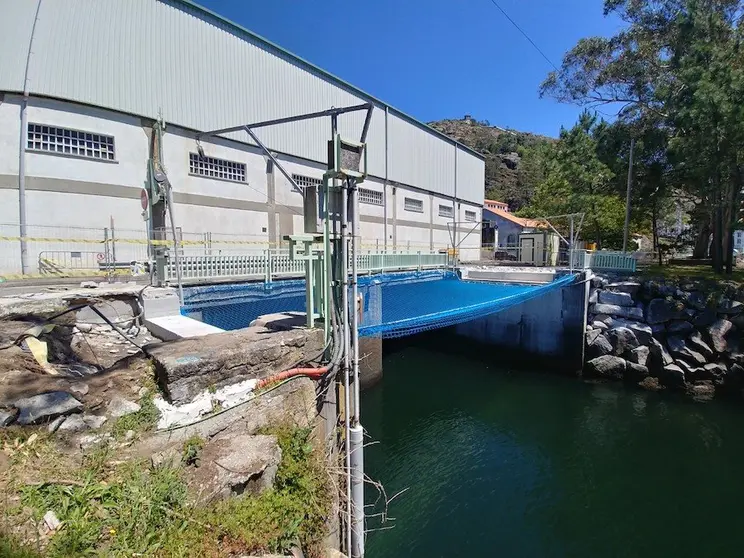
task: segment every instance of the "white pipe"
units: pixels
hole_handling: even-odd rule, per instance
[[[352,535],[351,558],[363,558],[365,542],[364,503],[363,428],[359,424],[350,429],[352,450],[351,455],[353,517],[352,530]]]

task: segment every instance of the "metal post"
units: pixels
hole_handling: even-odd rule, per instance
[[[111,260],[109,281],[112,282],[116,272],[116,261],[115,238],[115,229],[114,220],[113,216],[110,216],[111,242],[112,262]]]
[[[569,248],[569,264],[570,272],[573,272],[573,256],[574,234],[574,219],[572,215],[570,218],[570,225]]]
[[[626,198],[626,207],[624,231],[623,244],[623,252],[627,252],[627,248],[629,232],[629,225],[631,213],[631,195],[633,176],[632,172],[633,170],[634,138],[631,138],[628,170]]]

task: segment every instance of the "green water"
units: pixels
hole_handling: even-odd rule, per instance
[[[442,350],[442,338],[425,338],[392,347],[385,356],[383,382],[363,395],[363,424],[377,443],[364,449],[368,475],[383,482],[389,497],[406,488],[389,506],[389,529],[370,533],[367,540],[367,558],[459,556],[538,557],[725,557],[744,554],[744,407],[718,402],[704,404],[648,392],[628,390],[617,384],[593,384],[537,371],[517,371],[501,367],[499,353],[483,347],[467,356]],[[380,528],[379,519],[371,518],[367,528]]]

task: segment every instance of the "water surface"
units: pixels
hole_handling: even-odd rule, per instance
[[[627,390],[618,384],[592,384],[539,371],[517,371],[504,366],[504,355],[485,347],[465,347],[440,334],[387,345],[383,382],[363,395],[363,423],[373,440],[381,442],[365,448],[366,473],[383,482],[389,496],[407,488],[389,507],[391,529],[370,533],[367,543],[367,558],[458,556],[542,557],[661,557],[742,556],[744,548],[740,534],[744,517],[744,407],[718,402],[704,404],[648,392]],[[379,520],[371,518],[368,528],[380,527]]]

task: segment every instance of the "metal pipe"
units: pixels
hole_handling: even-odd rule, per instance
[[[385,110],[385,133],[384,154],[385,158],[384,163],[384,168],[385,176],[383,192],[383,204],[384,236],[384,243],[383,248],[387,251],[388,237],[388,227],[387,204],[388,206],[387,194],[389,185],[388,180],[388,125],[389,109],[386,105]]]
[[[304,189],[298,185],[292,177],[281,165],[276,158],[271,152],[259,139],[249,126],[244,126],[243,128],[248,134],[264,152],[271,161],[275,165],[296,189],[301,192]]]
[[[626,206],[623,241],[623,252],[627,251],[628,238],[629,234],[629,228],[631,212],[631,195],[633,179],[633,160],[635,139],[631,137],[629,160],[627,180],[626,201]]]
[[[359,425],[355,425],[350,429],[351,443],[352,447],[351,456],[352,486],[353,517],[352,528],[352,545],[350,555],[353,558],[363,558],[365,542],[364,505],[363,428]]]
[[[294,122],[327,116],[335,117],[340,114],[368,109],[373,103],[365,103],[361,104],[345,107],[327,109],[322,111],[258,122],[203,132],[196,134],[197,139],[210,136],[239,131],[248,128],[256,128]]]
[[[371,121],[372,113],[375,106],[370,103],[367,110],[367,114],[366,114],[361,135],[360,143],[365,143],[370,125]]]
[[[167,208],[171,225],[171,229],[174,240],[174,255],[178,288],[179,300],[182,306],[184,303],[184,299],[182,281],[182,272],[180,264],[180,258],[179,251],[180,245],[177,237],[175,223],[173,207],[174,203],[173,201],[172,188],[170,183],[167,179],[165,185],[167,200]]]
[[[28,138],[28,125],[27,110],[29,95],[28,81],[31,55],[42,0],[38,0],[34,20],[31,31],[28,48],[25,67],[23,97],[21,104],[20,121],[19,146],[19,177],[18,181],[19,189],[19,228],[21,259],[21,271],[24,276],[29,271],[28,262],[27,230],[26,207],[26,190],[25,186],[26,170],[26,160],[25,156]]]

